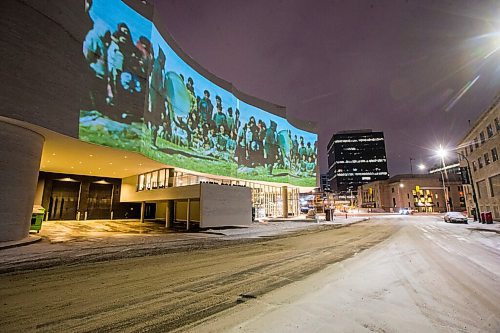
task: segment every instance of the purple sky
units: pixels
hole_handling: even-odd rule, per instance
[[[333,133],[340,130],[370,128],[385,133],[390,174],[410,173],[409,157],[415,158],[414,166],[422,162],[429,165],[436,161],[430,149],[441,143],[453,147],[469,129],[468,120],[474,121],[500,90],[500,51],[492,53],[500,44],[500,0],[454,0],[428,1],[421,0],[351,1],[315,0],[251,0],[157,0],[157,12],[162,26],[168,30],[183,50],[209,71],[230,82],[246,93],[287,107],[288,112],[296,117],[318,121],[320,172],[327,172],[326,146]],[[460,91],[479,76],[470,88]]]

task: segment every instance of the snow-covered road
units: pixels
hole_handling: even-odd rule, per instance
[[[352,258],[337,263],[303,280],[290,284],[235,308],[230,309],[190,330],[194,332],[500,332],[500,234],[471,230],[469,225],[447,224],[437,217],[421,216],[391,218],[385,222],[403,225],[392,237]]]

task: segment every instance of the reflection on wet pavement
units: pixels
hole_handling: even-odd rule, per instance
[[[126,220],[96,220],[88,221],[47,221],[43,223],[42,228],[39,235],[53,243],[67,242],[72,241],[97,241],[109,238],[130,238],[138,235],[145,236],[149,236],[176,232],[166,228],[164,222],[159,222],[145,221],[145,222]]]

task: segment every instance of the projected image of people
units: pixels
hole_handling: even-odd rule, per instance
[[[83,43],[83,55],[86,61],[85,71],[89,88],[80,113],[80,136],[82,140],[114,147],[138,151],[155,160],[185,169],[246,179],[293,183],[302,186],[315,186],[317,154],[317,135],[294,127],[285,119],[238,99],[235,95],[215,84],[190,66],[172,49],[152,23],[119,0],[86,0],[86,14],[93,23]]]

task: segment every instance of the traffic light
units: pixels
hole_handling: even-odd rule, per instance
[[[460,173],[461,179],[463,184],[471,184],[470,177],[469,178],[468,168],[466,167],[460,167]]]

